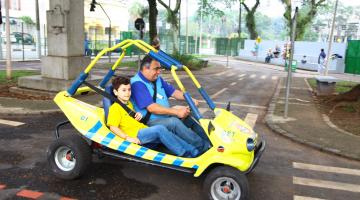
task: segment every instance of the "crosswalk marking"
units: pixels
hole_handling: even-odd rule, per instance
[[[211,98],[215,98],[216,97],[228,89],[229,88],[223,88],[223,89],[219,91],[212,95],[211,94]]]
[[[329,189],[341,190],[345,191],[354,192],[360,193],[360,185],[351,184],[347,183],[340,182],[326,181],[322,180],[314,179],[307,178],[293,177],[293,184],[308,186],[324,188]]]
[[[219,73],[215,75],[217,76],[220,76],[226,73],[226,71],[222,72]]]
[[[233,74],[235,73],[230,73],[225,76],[229,77],[235,75]]]
[[[255,78],[256,76],[256,74],[253,74],[249,77],[251,78]]]
[[[324,200],[326,199],[314,198],[310,197],[300,196],[295,195],[294,198],[294,200]]]
[[[8,125],[13,126],[19,126],[25,124],[25,123],[14,121],[0,119],[0,124]]]
[[[241,78],[245,76],[247,74],[242,74],[238,75],[239,78]]]
[[[236,82],[233,82],[229,85],[233,86],[236,85]]]
[[[246,107],[258,109],[264,110],[268,107],[256,105],[242,104],[235,103],[231,102],[231,106]],[[227,105],[229,103],[227,102],[222,102],[214,101],[215,104],[223,105]],[[205,103],[207,102],[203,100],[199,100],[200,103]]]
[[[245,118],[244,121],[252,128],[254,128],[255,125],[257,120],[258,115],[253,113],[248,113]]]
[[[261,78],[262,79],[266,79],[266,75],[262,75]]]
[[[345,168],[335,167],[325,166],[321,165],[317,165],[301,163],[293,162],[293,168],[308,170],[324,172],[334,173],[343,174],[360,176],[360,170],[354,169]]]

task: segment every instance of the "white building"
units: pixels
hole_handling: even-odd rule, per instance
[[[109,21],[102,9],[97,5],[94,12],[90,12],[90,6],[91,0],[84,0],[85,26],[85,32],[90,40],[95,40],[95,35],[97,40],[107,40],[108,36],[107,34],[109,25]],[[120,31],[128,31],[128,25],[129,16],[128,11],[128,2],[119,0],[97,0],[96,2],[100,3],[111,19],[112,27],[112,40],[119,37]],[[35,24],[36,20],[36,13],[35,0],[10,0],[10,8],[9,12],[11,28],[11,32],[21,32],[21,17],[25,16],[29,16]],[[43,39],[45,31],[44,30],[46,22],[46,12],[49,8],[49,0],[39,0],[39,9],[41,36]],[[5,0],[1,0],[1,8],[3,16],[3,23],[0,31],[5,33]],[[24,31],[31,34],[36,38],[36,28],[34,24],[33,26],[24,26]]]

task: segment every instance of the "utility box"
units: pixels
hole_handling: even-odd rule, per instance
[[[323,96],[330,95],[334,94],[335,90],[336,83],[338,80],[337,78],[330,76],[317,76],[316,79],[317,84],[316,93],[319,96]]]

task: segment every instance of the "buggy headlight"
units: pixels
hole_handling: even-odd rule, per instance
[[[250,134],[251,132],[249,129],[245,127],[240,125],[239,127],[238,125],[239,130],[243,133]]]
[[[247,149],[249,152],[253,151],[255,148],[255,143],[253,139],[252,138],[248,138],[246,143]]]

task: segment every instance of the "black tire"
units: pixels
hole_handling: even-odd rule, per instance
[[[47,160],[51,170],[54,175],[59,178],[67,180],[75,179],[79,177],[86,171],[87,167],[91,162],[92,156],[91,148],[90,147],[83,138],[76,134],[72,134],[72,135],[61,137],[57,139],[48,147],[47,152]],[[65,165],[70,163],[70,167]],[[65,159],[59,159],[63,157]]]
[[[214,200],[232,199],[243,200],[247,200],[249,197],[249,186],[248,182],[247,177],[238,170],[232,167],[226,166],[220,166],[211,170],[207,175],[204,181],[203,186],[203,191],[207,199]],[[232,198],[225,198],[228,197],[234,197]],[[240,188],[240,194],[238,193]],[[221,185],[223,187],[221,190]]]

